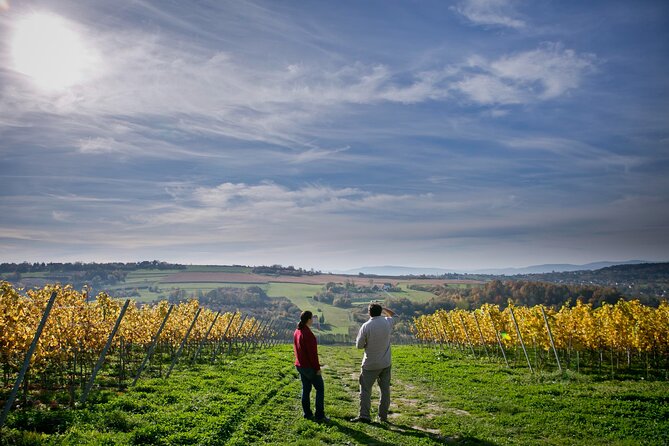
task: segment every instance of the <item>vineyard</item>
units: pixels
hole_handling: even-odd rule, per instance
[[[163,302],[153,306],[140,306],[128,300],[124,303],[101,293],[93,299],[69,286],[54,285],[21,293],[6,282],[0,282],[0,363],[3,389],[9,389],[12,383],[23,385],[23,405],[27,404],[31,392],[68,390],[70,406],[77,401],[84,402],[93,384],[123,388],[135,383],[142,373],[168,377],[180,358],[184,363],[213,362],[225,355],[237,354],[277,341],[271,337],[278,332],[270,321],[262,321],[236,313],[222,313],[203,308],[195,301],[173,305]],[[7,411],[15,398],[2,396]]]
[[[524,307],[510,305],[502,311],[497,305],[485,304],[473,311],[458,310],[448,311],[440,310],[430,315],[421,316],[414,319],[414,333],[420,341],[445,345],[481,356],[499,355],[509,365],[509,359],[525,361],[530,369],[544,367],[551,363],[562,371],[563,366],[579,371],[584,366],[601,368],[603,364],[610,367],[612,373],[621,368],[643,368],[648,376],[653,372],[663,377],[669,369],[669,305],[665,300],[656,308],[646,306],[635,300],[629,301],[621,300],[615,304],[605,304],[597,308],[578,302],[572,308],[566,305],[558,310],[542,306]]]

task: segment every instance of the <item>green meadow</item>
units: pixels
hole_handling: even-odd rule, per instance
[[[0,445],[243,445],[251,444],[284,445],[413,445],[579,445],[666,445],[669,440],[669,382],[640,379],[612,380],[604,375],[550,372],[531,374],[521,365],[506,368],[498,362],[467,356],[459,352],[416,346],[398,346],[393,348],[392,402],[389,423],[356,424],[349,421],[357,412],[357,379],[362,353],[351,346],[323,346],[319,347],[326,389],[326,412],[332,421],[322,424],[302,419],[299,400],[300,383],[293,366],[292,346],[280,345],[216,363],[178,370],[167,380],[159,377],[143,379],[135,386],[123,391],[95,390],[87,407],[73,409],[65,408],[67,395],[56,394],[28,409],[11,412],[6,429],[0,435]],[[372,408],[374,412],[378,394],[375,389]]]

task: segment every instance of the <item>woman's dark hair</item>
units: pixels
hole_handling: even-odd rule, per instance
[[[306,325],[309,320],[313,318],[313,314],[312,312],[307,310],[308,311],[303,311],[300,316],[300,321],[298,324],[297,328],[299,329],[303,329]]]

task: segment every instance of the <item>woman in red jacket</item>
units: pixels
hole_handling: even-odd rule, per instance
[[[324,411],[324,383],[322,378],[317,348],[317,340],[311,329],[313,313],[309,311],[304,311],[301,314],[299,323],[294,333],[294,338],[295,366],[300,375],[302,386],[302,391],[301,400],[304,418],[319,421],[327,421]],[[310,399],[310,395],[312,386],[316,389],[315,414],[311,412]]]

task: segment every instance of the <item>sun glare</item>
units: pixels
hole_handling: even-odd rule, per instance
[[[82,40],[80,35],[70,27],[67,21],[53,14],[37,13],[22,19],[16,23],[11,48],[14,69],[30,77],[39,87],[49,90],[60,90],[85,81],[86,74],[92,63],[91,53]]]

